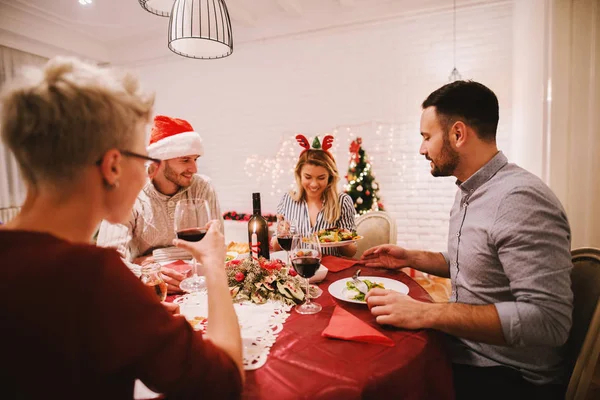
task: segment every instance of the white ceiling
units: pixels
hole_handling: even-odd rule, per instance
[[[125,60],[124,53],[131,55],[141,42],[154,43],[152,47],[156,48],[155,42],[164,43],[168,24],[168,18],[156,16],[142,9],[137,0],[93,0],[93,5],[81,6],[77,0],[0,0],[0,44],[12,45],[16,42],[37,42],[99,60],[117,62]],[[403,15],[451,9],[454,0],[225,0],[231,16],[235,45],[253,41],[319,31]],[[479,4],[496,2],[501,0],[457,0],[457,7],[474,6]],[[165,55],[161,52],[153,55],[147,54],[129,57],[128,61]]]

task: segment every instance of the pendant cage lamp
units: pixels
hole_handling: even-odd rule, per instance
[[[231,24],[228,10],[224,0],[175,0],[170,18],[168,37],[168,46],[170,50],[179,55],[190,58],[201,59],[219,59],[230,55],[233,51],[233,40]]]
[[[456,67],[456,0],[454,0],[453,3],[453,69],[449,76],[449,82],[453,82],[459,80],[463,80],[461,75]]]
[[[169,17],[175,0],[138,0],[142,8],[151,13],[160,16],[165,17]]]

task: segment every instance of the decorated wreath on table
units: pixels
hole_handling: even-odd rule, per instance
[[[238,213],[234,211],[229,211],[224,213],[223,214],[223,219],[225,220],[244,221],[248,221],[252,215],[253,214],[242,213]],[[276,215],[270,214],[265,214],[261,215],[266,219],[266,221],[270,223],[277,222],[277,220]]]
[[[261,257],[257,260],[249,257],[242,260],[233,260],[226,263],[226,269],[229,287],[234,302],[250,301],[257,304],[263,304],[269,300],[280,301],[286,304],[291,305],[303,303],[305,295],[303,288],[305,287],[304,279],[298,276],[294,268],[289,268],[280,260],[267,260]],[[311,291],[311,296],[315,295]]]

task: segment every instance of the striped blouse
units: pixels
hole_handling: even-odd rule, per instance
[[[345,193],[340,193],[339,198],[341,209],[341,213],[340,217],[336,222],[332,224],[325,220],[323,210],[318,213],[315,225],[311,226],[308,209],[306,201],[294,201],[288,192],[282,198],[277,208],[277,214],[282,214],[287,220],[296,221],[297,230],[301,234],[318,233],[318,230],[336,227],[340,228],[344,228],[352,231],[356,231],[355,218],[355,209],[351,197]],[[324,248],[321,253],[338,256],[340,255],[338,248]]]

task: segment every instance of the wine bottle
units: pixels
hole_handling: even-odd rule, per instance
[[[266,220],[261,214],[261,204],[260,193],[252,193],[253,205],[253,214],[248,223],[248,235],[250,250],[251,254],[256,257],[263,257],[266,259],[270,259],[269,250],[268,225]]]

